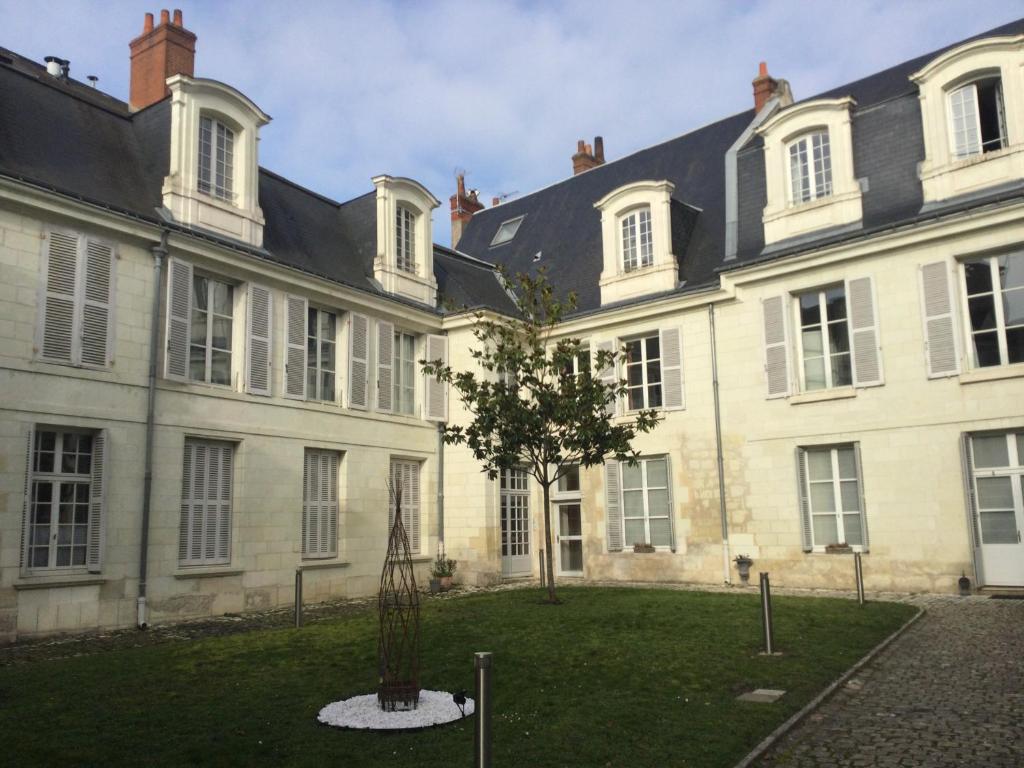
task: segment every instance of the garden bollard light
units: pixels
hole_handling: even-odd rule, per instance
[[[296,569],[295,580],[295,602],[294,613],[295,627],[299,629],[302,625],[302,603],[303,601],[302,594],[303,584],[302,586],[303,574],[302,569]]]
[[[491,746],[492,686],[492,666],[493,654],[489,652],[477,652],[474,659],[475,675],[475,709],[477,716],[474,734],[474,768],[492,768]]]
[[[854,558],[856,585],[857,599],[859,605],[865,605],[865,596],[863,578],[862,558],[861,553],[855,553]]]
[[[762,615],[764,642],[764,652],[769,655],[774,654],[774,644],[772,614],[769,575],[767,572],[760,572],[760,588]]]

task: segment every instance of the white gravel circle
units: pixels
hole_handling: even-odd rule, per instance
[[[415,729],[448,723],[462,718],[462,712],[453,701],[451,692],[427,690],[420,690],[419,706],[414,710],[394,712],[385,712],[380,709],[376,693],[358,696],[330,703],[321,709],[317,718],[320,723],[336,727],[371,730],[392,730]],[[464,711],[467,717],[474,712],[474,699],[467,697]]]

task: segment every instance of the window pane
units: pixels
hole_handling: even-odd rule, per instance
[[[644,393],[642,388],[638,388],[630,391],[628,397],[628,406],[629,410],[638,410],[644,408],[645,405],[644,400]]]
[[[813,515],[813,526],[814,544],[821,546],[829,544],[838,543],[837,528],[837,522],[834,515]]]
[[[829,321],[846,318],[847,315],[846,310],[844,287],[837,287],[825,291],[826,316]]]
[[[647,408],[657,408],[662,406],[662,393],[660,384],[659,384],[648,387],[648,397]]]
[[[652,517],[667,516],[669,512],[668,490],[650,490],[648,493],[648,514]]]
[[[806,360],[804,365],[805,373],[805,386],[807,390],[813,390],[825,388],[826,384],[825,369],[825,363],[823,358],[819,357],[814,359]]]
[[[808,469],[810,480],[832,480],[832,474],[831,451],[827,450],[808,450],[806,453],[808,464]]]
[[[195,310],[192,312],[191,325],[191,343],[205,347],[207,339],[207,313],[203,311]]]
[[[558,490],[562,492],[571,491],[578,491],[580,488],[580,475],[578,466],[568,468],[567,473],[558,479]]]
[[[642,487],[642,482],[641,467],[639,463],[635,466],[631,466],[626,463],[621,463],[622,473],[622,484],[624,489],[638,489]]]
[[[657,518],[650,520],[649,525],[651,541],[649,543],[655,546],[671,546],[671,533],[670,524],[668,518]]]
[[[969,306],[969,312],[972,329],[976,331],[986,329],[992,329],[996,327],[996,320],[994,299],[992,295],[987,295],[970,298],[968,302]]]
[[[335,370],[335,349],[336,347],[334,343],[322,342],[320,348],[320,366],[332,371]]]
[[[649,384],[656,384],[661,382],[660,360],[647,363],[647,379]]]
[[[1017,289],[1004,292],[1002,297],[1003,301],[1004,321],[1007,327],[1024,324],[1024,289]]]
[[[830,353],[835,354],[840,353],[849,352],[850,348],[847,324],[844,322],[830,323],[828,327]]]
[[[982,540],[983,544],[1017,544],[1017,531],[1014,511],[1000,511],[998,512],[981,512],[979,516],[981,526]]]
[[[645,338],[646,354],[647,359],[660,359],[660,344],[659,337],[657,335]]]
[[[1010,477],[994,477],[992,478],[977,478],[976,482],[978,495],[978,507],[983,510],[1013,510],[1012,482]]]
[[[641,340],[633,340],[625,343],[625,348],[626,356],[628,361],[639,361],[641,358]]]
[[[318,319],[318,315],[317,310],[313,308],[308,308],[307,327],[307,335],[314,337],[317,335]]]
[[[852,385],[852,371],[850,354],[846,354],[838,355],[831,358],[832,386],[835,387]]]
[[[1007,339],[1008,359],[1009,364],[1015,363],[1024,362],[1024,328],[1009,329],[1006,335]]]
[[[212,383],[230,385],[230,353],[217,351],[213,351],[211,361],[211,374],[210,379]]]
[[[325,312],[320,312],[320,338],[329,341],[335,341],[335,329],[336,317],[333,313]]]
[[[991,275],[991,271],[988,259],[980,261],[965,263],[964,267],[966,287],[968,295],[972,295],[992,291]]]
[[[1001,286],[1004,290],[1008,289],[1024,287],[1024,253],[1015,253],[1000,256],[996,258]]]
[[[644,513],[643,504],[643,491],[635,490],[623,492],[624,512],[624,517],[643,517]]]
[[[647,470],[648,488],[668,487],[667,462],[664,458],[646,461]]]
[[[996,331],[974,334],[973,338],[976,363],[979,367],[993,366],[1001,364],[1001,359],[998,341],[998,335]]]
[[[308,367],[307,370],[306,384],[307,388],[307,395],[314,398],[318,397],[317,386],[318,377],[316,368],[312,367]]]
[[[807,326],[820,324],[820,307],[817,293],[801,295],[799,298],[801,325]]]
[[[839,473],[839,477],[845,479],[857,479],[855,455],[854,447],[850,446],[842,447],[836,449],[838,461]]]
[[[216,281],[210,281],[212,287],[213,297],[213,309],[216,313],[229,316],[232,315],[232,298],[233,290],[232,286]]]
[[[860,511],[860,497],[858,484],[856,480],[840,482],[842,509],[845,512]]]
[[[860,514],[843,514],[843,520],[845,539],[846,543],[853,545],[862,545],[863,541],[861,527],[861,518]]]
[[[978,468],[1001,467],[1009,467],[1009,458],[1007,442],[1005,435],[992,435],[990,436],[977,436],[972,438],[972,443],[974,466]]]
[[[211,345],[216,349],[229,350],[231,346],[232,324],[231,320],[214,316],[213,323],[211,341]]]
[[[321,372],[322,380],[320,390],[318,394],[319,399],[327,401],[334,401],[335,383],[334,384],[335,376],[332,372]]]
[[[644,521],[641,519],[636,520],[625,520],[625,542],[627,546],[638,543],[645,543]]]
[[[193,306],[199,309],[206,310],[208,306],[207,288],[208,282],[206,278],[199,276],[194,276],[193,285]]]
[[[803,348],[805,357],[816,357],[823,354],[823,344],[822,333],[820,329],[814,329],[810,330],[804,330],[802,334]]]
[[[811,483],[810,488],[810,498],[812,511],[816,513],[831,512],[835,511],[835,503],[833,487],[832,483]]]

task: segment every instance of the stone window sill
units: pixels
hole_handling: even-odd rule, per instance
[[[83,574],[79,575],[44,576],[34,577],[30,576],[22,578],[14,582],[13,586],[15,590],[24,590],[86,586],[100,585],[106,583],[107,578],[96,574]]]
[[[852,398],[857,397],[857,391],[853,386],[848,386],[801,393],[790,397],[789,402],[794,405],[808,403],[836,400]]]
[[[244,569],[225,567],[209,568],[199,567],[195,568],[181,569],[173,573],[173,578],[178,579],[209,578],[226,577],[240,575],[244,573]]]
[[[959,377],[960,384],[968,384],[1012,378],[1024,377],[1024,363],[1018,363],[1016,364],[1002,365],[976,369],[964,372]]]
[[[323,570],[337,568],[345,568],[350,566],[350,562],[346,561],[330,560],[319,561],[315,560],[303,561],[296,569],[302,571]]]

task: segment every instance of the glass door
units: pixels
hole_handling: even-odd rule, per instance
[[[579,502],[557,503],[559,523],[558,539],[559,549],[559,571],[560,575],[577,576],[583,576],[583,556],[582,539],[581,506]]]

